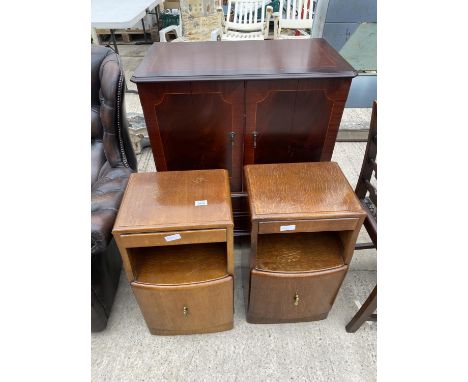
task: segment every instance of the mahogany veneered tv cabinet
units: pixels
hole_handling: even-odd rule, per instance
[[[131,78],[137,85],[157,170],[162,171],[223,168],[228,170],[233,200],[235,234],[248,233],[248,210],[242,169],[244,165],[255,164],[330,161],[343,111],[352,79],[358,73],[323,39],[287,40],[220,42],[154,43]]]

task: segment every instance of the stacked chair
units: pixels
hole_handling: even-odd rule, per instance
[[[367,214],[364,225],[371,239],[371,243],[356,244],[356,250],[373,248],[377,248],[377,188],[372,183],[372,174],[377,178],[377,165],[376,161],[377,153],[377,104],[375,101],[373,105],[369,135],[361,171],[355,192],[361,202],[363,208]],[[375,312],[377,308],[377,285],[359,310],[347,325],[346,330],[351,333],[356,332],[365,321],[377,321],[377,314]]]
[[[265,0],[229,0],[226,20],[224,27],[224,32],[221,38],[222,41],[253,40],[263,40],[268,37],[269,23],[273,10],[271,6],[265,6]]]
[[[189,41],[217,41],[262,40],[268,37],[268,29],[273,10],[272,6],[265,6],[265,0],[229,0],[226,21],[224,16],[223,9],[220,3],[215,5],[215,0],[181,0],[180,5],[180,9],[179,24],[170,26],[165,28],[160,31],[160,42],[167,42],[167,33],[171,32],[175,33],[176,37],[172,42]]]
[[[310,32],[312,27],[315,1],[313,0],[280,0],[279,11],[273,14],[274,20],[274,39],[302,39],[311,37]]]

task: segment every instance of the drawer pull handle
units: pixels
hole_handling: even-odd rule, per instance
[[[187,318],[189,313],[188,308],[189,307],[184,306],[183,309],[183,313],[185,318]]]
[[[299,296],[297,292],[296,293],[294,297],[294,306],[298,306],[299,304]]]
[[[257,145],[257,136],[258,134],[255,130],[253,133],[253,148],[255,149]]]

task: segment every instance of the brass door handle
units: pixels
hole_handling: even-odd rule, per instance
[[[189,313],[188,307],[184,306],[183,309],[183,313],[185,318],[187,318]]]
[[[294,306],[298,306],[299,305],[299,301],[300,299],[298,294],[297,291],[294,297]]]

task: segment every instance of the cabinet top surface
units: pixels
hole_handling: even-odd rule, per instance
[[[352,188],[336,162],[314,162],[308,163],[249,165],[245,166],[245,173],[251,213],[253,219],[266,220],[282,219],[286,220],[305,219],[334,218],[356,216],[364,216],[365,214]]]
[[[176,171],[152,173],[137,173],[131,175],[122,201],[114,227],[114,232],[122,233],[133,232],[144,232],[206,228],[226,227],[232,224],[232,214],[228,175],[226,170],[196,170],[194,171]]]
[[[358,74],[351,65],[332,47],[323,38],[317,39],[283,40],[248,41],[155,43],[149,49],[143,60],[134,73],[132,81],[137,83],[150,82],[157,82],[207,80],[306,78],[354,77]]]

